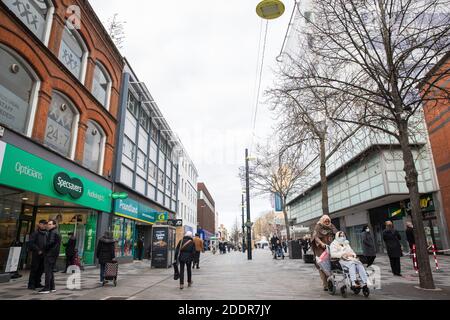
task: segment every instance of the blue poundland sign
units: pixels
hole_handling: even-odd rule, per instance
[[[123,217],[142,222],[148,224],[163,223],[168,221],[168,212],[159,212],[134,200],[130,199],[119,199],[115,201],[115,215]]]

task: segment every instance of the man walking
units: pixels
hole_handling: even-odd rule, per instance
[[[394,229],[394,224],[390,221],[386,221],[386,229],[383,233],[383,239],[385,242],[388,254],[390,261],[392,272],[394,276],[401,276],[401,264],[400,259],[403,255],[402,251],[401,242],[400,244],[401,237],[398,231]]]
[[[32,254],[32,259],[31,268],[28,285],[28,289],[33,290],[37,289],[41,289],[44,287],[41,283],[42,274],[44,273],[44,252],[46,244],[47,232],[46,228],[47,226],[47,220],[41,220],[38,225],[38,229],[30,235],[29,247]]]
[[[411,222],[407,222],[406,227],[407,225],[406,231],[406,235],[410,250],[410,254],[412,255],[414,250],[415,242],[414,230],[413,225]]]
[[[39,293],[43,294],[47,294],[51,292],[56,292],[55,287],[54,274],[54,270],[59,253],[60,253],[61,237],[57,231],[57,224],[55,220],[49,220],[47,227],[48,233],[47,238],[44,255],[44,262],[45,282],[45,286]]]
[[[196,235],[195,233],[195,238],[193,240],[195,245],[196,253],[195,251],[194,262],[194,268],[200,269],[199,265],[200,261],[200,256],[203,251],[204,254],[204,246],[203,241],[200,237],[198,233]]]

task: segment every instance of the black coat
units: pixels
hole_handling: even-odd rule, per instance
[[[406,234],[407,240],[410,245],[410,246],[415,245],[415,242],[414,229],[409,227],[406,230]]]
[[[376,255],[376,249],[374,239],[371,233],[369,232],[363,232],[361,236],[362,236],[362,243],[363,255],[369,257],[375,257]]]
[[[32,252],[33,256],[37,256],[39,251],[45,252],[45,250],[47,239],[47,231],[36,230],[36,231],[31,234],[30,239],[28,245],[29,250]]]
[[[389,258],[399,258],[403,256],[402,248],[400,243],[401,237],[397,230],[385,230],[383,233],[383,239],[385,242]]]
[[[178,244],[176,249],[175,256],[176,257],[178,257],[178,262],[184,262],[186,263],[191,262],[194,260],[194,256],[196,251],[195,246],[195,244],[192,238],[188,237],[184,237]],[[180,250],[181,247],[181,252]]]
[[[71,237],[65,245],[64,243],[65,251],[66,256],[73,256],[75,255],[76,245],[76,239],[72,238]]]
[[[97,253],[96,255],[100,264],[103,264],[112,262],[115,257],[115,241],[116,240],[103,237],[99,239],[97,247]]]
[[[55,227],[54,229],[53,229],[49,231],[48,232],[46,244],[45,255],[45,259],[51,263],[55,263],[60,254],[61,238],[61,237]]]

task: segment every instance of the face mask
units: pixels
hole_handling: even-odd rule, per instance
[[[369,233],[370,231],[370,229],[366,229],[366,232]]]
[[[340,237],[338,238],[337,239],[338,243],[343,244],[346,242],[346,238],[344,237]]]

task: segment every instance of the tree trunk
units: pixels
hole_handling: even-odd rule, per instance
[[[291,241],[290,226],[290,225],[287,212],[286,209],[285,202],[286,204],[286,199],[284,196],[282,199],[282,205],[285,222],[287,239],[286,239],[288,242]]]
[[[323,215],[328,215],[330,214],[329,207],[328,186],[327,172],[326,165],[326,151],[325,140],[324,138],[320,138],[320,176],[321,180],[322,200],[322,205]]]
[[[412,222],[414,226],[414,232],[416,247],[417,260],[419,271],[420,287],[426,289],[435,289],[435,286],[431,269],[425,232],[420,204],[420,195],[418,187],[418,173],[414,163],[414,159],[409,141],[408,130],[408,123],[404,120],[399,127],[400,144],[402,149],[404,162],[405,166],[404,170],[406,174],[406,181],[410,196],[411,206]]]

